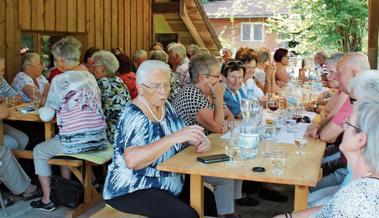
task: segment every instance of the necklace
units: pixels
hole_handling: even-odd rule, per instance
[[[163,106],[161,106],[161,114],[162,114],[160,119],[157,118],[151,109],[150,106],[149,107],[146,101],[142,96],[138,96],[138,97],[143,104],[149,111],[153,117],[157,122],[162,122],[162,121],[164,118],[164,113]]]

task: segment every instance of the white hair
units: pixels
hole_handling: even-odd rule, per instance
[[[27,53],[22,56],[21,63],[21,69],[24,71],[27,65],[32,65],[36,64],[36,62],[40,60],[40,55],[37,53],[36,53],[30,52],[32,53]]]
[[[348,87],[348,92],[350,93],[354,93],[354,98],[358,99],[362,99],[379,98],[379,71],[377,70],[369,70],[363,72],[359,74],[350,81]]]
[[[136,73],[136,84],[142,84],[145,82],[146,78],[151,77],[151,72],[156,71],[164,71],[170,78],[170,74],[171,70],[168,64],[158,60],[146,60],[140,65]]]
[[[118,69],[119,67],[119,63],[117,59],[113,53],[108,51],[102,50],[101,51],[95,52],[92,56],[93,61],[95,65],[100,64],[98,65],[103,65],[106,67],[108,75],[113,76]]]
[[[175,55],[179,55],[180,59],[182,59],[186,57],[186,55],[187,55],[185,46],[180,43],[177,43],[173,44],[173,45],[169,47],[168,51],[170,54],[170,52]]]
[[[52,46],[52,53],[55,58],[61,58],[63,64],[67,66],[75,66],[79,64],[80,62],[80,54],[81,42],[75,38],[70,36],[66,36],[68,37],[63,38],[57,42]]]
[[[146,57],[147,59],[147,53],[146,51],[141,49],[142,50],[138,50],[134,52],[133,56],[133,60],[135,60],[142,57]]]

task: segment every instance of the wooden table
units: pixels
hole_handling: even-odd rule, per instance
[[[45,140],[51,139],[54,135],[55,133],[55,123],[56,123],[55,119],[49,122],[45,122],[41,120],[37,111],[27,112],[29,113],[24,114],[17,110],[17,108],[19,108],[27,106],[31,106],[31,104],[25,103],[22,104],[11,108],[9,116],[4,119],[7,120],[18,121],[39,122],[44,122],[45,132]],[[4,139],[3,122],[4,121],[0,120],[0,141],[2,145],[4,141]]]
[[[270,173],[271,168],[271,161],[262,158],[260,154],[257,159],[251,160],[243,160],[237,157],[234,165],[229,165],[224,162],[211,164],[204,164],[197,161],[195,157],[214,154],[224,153],[224,147],[227,140],[220,139],[221,134],[213,134],[208,137],[212,144],[212,149],[205,153],[196,153],[193,147],[189,147],[168,160],[162,163],[158,167],[159,170],[186,174],[190,174],[191,181],[190,186],[191,190],[190,203],[193,208],[197,211],[200,217],[204,217],[203,180],[203,176],[211,176],[224,178],[255,181],[280,184],[295,185],[295,191],[294,210],[299,211],[307,208],[308,188],[316,185],[319,178],[321,162],[323,157],[325,147],[325,143],[314,139],[308,139],[308,144],[304,150],[307,153],[302,156],[297,155],[293,153],[299,149],[295,144],[275,144],[274,146],[286,148],[286,162],[284,170],[284,175],[280,176],[275,176]],[[261,173],[256,173],[251,170],[256,166],[260,166],[265,168],[267,172]]]

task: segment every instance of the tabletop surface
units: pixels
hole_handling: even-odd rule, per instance
[[[239,157],[235,158],[235,163],[230,165],[225,162],[206,164],[197,161],[196,158],[201,156],[224,153],[224,149],[225,145],[228,141],[220,138],[221,134],[211,134],[209,138],[212,144],[211,150],[205,153],[197,153],[192,146],[187,148],[161,164],[158,167],[159,170],[179,173],[218,177],[234,179],[248,180],[273,183],[306,186],[316,186],[319,176],[320,168],[325,148],[325,143],[308,137],[308,143],[304,150],[306,153],[301,156],[294,153],[299,149],[295,144],[284,144],[274,143],[269,146],[274,147],[281,147],[286,150],[286,154],[284,171],[284,175],[280,176],[276,176],[270,173],[272,164],[270,159],[263,159],[260,153],[256,159],[250,160],[243,160]],[[266,168],[266,172],[253,172],[252,168],[257,166]]]

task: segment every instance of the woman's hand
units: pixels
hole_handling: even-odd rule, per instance
[[[210,150],[211,146],[210,140],[206,137],[199,143],[201,144],[195,145],[195,147],[197,152],[205,152]]]
[[[226,133],[224,132],[228,131],[229,123],[227,120],[224,120],[222,124],[222,130],[221,128],[222,133]]]
[[[219,97],[219,98],[223,98],[225,90],[224,86],[221,83],[217,83],[211,87],[211,90],[214,95],[215,95],[216,99]]]
[[[196,125],[192,125],[184,128],[179,131],[172,134],[171,133],[171,138],[173,138],[174,142],[174,144],[179,144],[187,142],[191,144],[196,145],[200,144],[206,137],[204,133],[204,128],[200,126]]]
[[[313,138],[318,138],[318,133],[317,135],[318,130],[320,127],[320,125],[315,123],[310,124],[307,128],[306,133],[306,135],[307,135]]]

